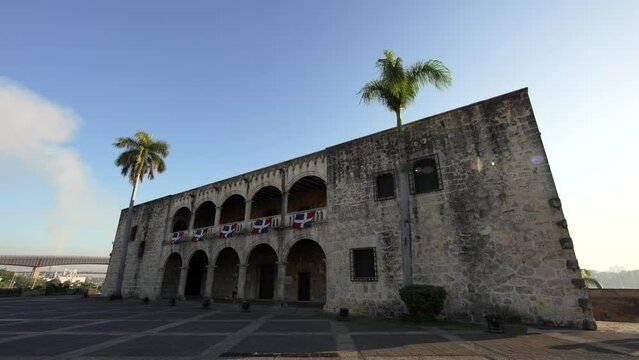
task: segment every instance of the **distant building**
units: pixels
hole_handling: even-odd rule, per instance
[[[347,306],[352,312],[391,315],[405,311],[397,292],[402,287],[402,249],[400,245],[397,176],[397,133],[393,128],[308,155],[136,206],[122,292],[127,296],[161,298],[200,296],[224,299],[242,298],[294,302],[318,302],[329,312]],[[484,315],[498,312],[527,323],[584,328],[595,326],[568,230],[526,89],[516,91],[405,125],[406,155],[410,161],[410,197],[414,283],[444,286],[448,293],[444,313],[449,318],[481,321]],[[114,290],[127,210],[122,210],[104,288],[106,296]]]

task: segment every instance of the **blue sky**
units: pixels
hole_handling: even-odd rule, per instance
[[[0,104],[0,141],[0,217],[6,237],[0,246],[0,253],[108,255],[119,210],[127,205],[131,187],[112,163],[118,152],[110,146],[115,138],[143,129],[172,144],[167,173],[141,186],[137,201],[146,201],[249,171],[393,126],[395,117],[381,106],[360,105],[357,93],[364,83],[378,76],[374,65],[384,49],[392,49],[408,64],[421,59],[440,59],[453,71],[454,86],[441,92],[426,87],[403,117],[410,121],[527,86],[530,94],[581,266],[602,270],[617,264],[629,269],[639,269],[639,236],[632,225],[638,213],[635,204],[639,203],[637,155],[634,139],[639,130],[636,112],[639,50],[639,1],[404,1],[298,1],[168,2],[4,1],[0,3],[0,87],[6,102]],[[14,96],[25,101],[18,110],[29,120],[15,125]],[[68,166],[80,175],[69,184],[59,170]],[[34,138],[27,146],[18,142],[26,136]]]

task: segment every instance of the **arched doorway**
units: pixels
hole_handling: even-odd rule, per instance
[[[209,227],[214,225],[214,221],[215,217],[216,207],[214,203],[210,201],[206,201],[200,205],[197,209],[195,213],[194,224],[194,229]]]
[[[289,191],[288,204],[288,213],[292,212],[303,211],[311,209],[326,207],[326,188],[325,181],[318,177],[314,176],[306,176],[295,182]]]
[[[246,279],[246,294],[247,298],[270,300],[274,299],[275,291],[275,281],[277,277],[277,255],[271,246],[264,244],[260,244],[253,249],[248,259],[248,265]]]
[[[161,298],[176,298],[178,290],[181,269],[182,265],[182,261],[181,256],[177,253],[172,253],[168,258],[165,264],[163,277],[161,291]]]
[[[244,197],[236,194],[231,196],[225,200],[222,206],[222,210],[220,220],[220,224],[224,224],[228,223],[244,221],[245,211],[246,202]]]
[[[208,258],[205,252],[201,250],[199,250],[194,253],[189,262],[185,290],[185,296],[201,296],[204,292],[206,281]]]
[[[287,260],[287,277],[293,281],[285,285],[285,297],[287,301],[307,301],[312,302],[325,303],[326,299],[326,258],[324,252],[317,242],[309,239],[304,239],[295,243],[288,253]]]
[[[215,263],[215,273],[213,283],[213,297],[217,299],[235,299],[237,296],[237,289],[239,257],[237,253],[234,249],[227,247],[220,251]]]
[[[279,215],[281,214],[282,194],[280,190],[273,186],[267,186],[260,189],[252,198],[251,215],[251,219],[256,219],[264,217]]]

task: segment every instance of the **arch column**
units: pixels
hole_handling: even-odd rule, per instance
[[[220,206],[216,206],[216,210],[214,220],[214,226],[219,226],[220,222],[221,215],[222,209],[222,207]]]
[[[207,271],[205,287],[203,296],[205,299],[209,299],[212,301],[213,297],[212,294],[215,271],[216,266],[214,265],[208,265],[207,267]]]
[[[245,228],[250,230],[251,214],[252,200],[245,200],[245,207],[244,222],[247,224]]]
[[[247,269],[249,264],[245,263],[241,264],[239,264],[238,283],[237,298],[241,300],[245,299],[245,289],[246,275]]]
[[[185,267],[181,267],[181,271],[179,280],[177,297],[180,301],[185,299],[185,291],[186,283],[188,272],[189,267],[187,266],[183,266]]]
[[[193,232],[193,230],[195,218],[196,213],[195,212],[191,212],[190,218],[189,221],[188,230],[188,234],[192,234]]]
[[[287,217],[288,211],[288,191],[283,191],[282,193],[281,214],[281,227],[285,227],[289,224],[287,224],[287,220],[288,216]]]
[[[277,263],[277,281],[275,301],[279,302],[285,302],[285,278],[286,274],[287,262],[282,261]]]

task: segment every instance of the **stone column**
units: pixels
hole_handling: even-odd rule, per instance
[[[222,207],[221,206],[217,206],[216,209],[214,222],[214,226],[218,226],[220,224],[220,220],[222,209]]]
[[[282,303],[285,302],[285,281],[287,262],[277,262],[277,277],[276,292],[275,301]]]
[[[204,298],[212,300],[213,298],[212,291],[213,293],[213,283],[214,279],[215,267],[214,265],[208,265],[207,268],[206,282],[204,292]]]
[[[186,283],[188,272],[189,266],[184,266],[186,267],[181,267],[181,271],[179,281],[178,288],[177,299],[182,300],[186,299],[185,298],[185,291]]]
[[[237,287],[238,288],[237,293],[237,298],[241,300],[245,299],[245,289],[246,275],[248,264],[239,264],[238,284]]]
[[[188,228],[189,234],[193,234],[193,230],[195,218],[196,213],[194,212],[192,212],[189,220],[189,224]]]
[[[244,229],[250,231],[251,231],[251,225],[252,227],[251,220],[251,214],[252,200],[245,200],[245,205],[244,224]]]
[[[283,190],[282,194],[281,213],[281,227],[285,227],[287,226],[288,210],[288,192]]]

